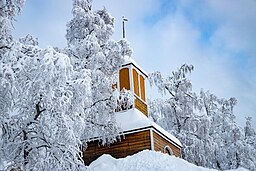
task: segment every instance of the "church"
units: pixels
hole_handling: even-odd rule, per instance
[[[86,165],[88,165],[99,157],[104,154],[109,154],[116,158],[123,158],[129,155],[132,155],[140,151],[148,149],[149,150],[159,151],[170,155],[174,155],[177,157],[181,157],[181,150],[182,146],[179,140],[172,135],[166,131],[160,126],[152,121],[148,117],[148,113],[146,95],[146,87],[145,82],[147,75],[145,71],[131,58],[126,58],[125,62],[122,66],[119,72],[119,82],[117,83],[117,87],[119,91],[124,88],[131,91],[134,95],[134,101],[133,105],[127,108],[123,108],[115,113],[118,126],[120,126],[123,132],[121,134],[121,140],[109,145],[101,145],[97,139],[98,138],[93,138],[91,142],[88,143],[88,147],[83,153],[83,158]]]

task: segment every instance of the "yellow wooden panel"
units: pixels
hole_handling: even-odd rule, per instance
[[[119,75],[120,89],[121,90],[124,88],[128,90],[130,90],[130,86],[129,75],[129,69],[127,68],[123,68],[122,70],[121,68]]]
[[[139,94],[139,87],[138,74],[136,70],[134,68],[133,71],[133,78],[134,88],[134,92],[137,96],[141,96]]]
[[[136,108],[148,117],[148,114],[147,107],[146,103],[139,99],[140,98],[135,97],[135,108]]]
[[[141,96],[140,96],[142,100],[146,101],[145,94],[145,81],[143,77],[143,76],[140,75],[140,88]]]

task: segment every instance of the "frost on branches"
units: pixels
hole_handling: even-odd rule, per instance
[[[151,85],[156,85],[160,91],[167,95],[167,99],[156,99],[150,101],[150,115],[152,119],[179,138],[183,145],[183,157],[190,162],[201,166],[223,170],[244,167],[252,170],[256,170],[256,135],[254,130],[251,125],[251,118],[247,118],[246,126],[244,130],[236,124],[233,109],[237,102],[235,98],[225,99],[221,99],[210,93],[202,90],[199,95],[198,95],[192,91],[192,85],[187,76],[193,69],[193,67],[185,64],[175,71],[169,76],[165,78],[158,72],[150,74],[149,79]]]
[[[75,170],[84,164],[79,159],[81,140],[83,136],[88,134],[85,128],[86,115],[83,111],[89,104],[90,88],[90,72],[85,70],[79,73],[74,70],[67,55],[61,54],[50,48],[42,50],[37,47],[31,47],[34,45],[23,45],[16,42],[16,46],[12,46],[12,49],[4,55],[1,62],[2,66],[0,82],[1,84],[1,106],[4,110],[1,111],[1,127],[2,131],[1,138],[1,148],[0,150],[1,160],[7,162],[10,167],[15,168],[20,167],[25,170],[49,170],[65,168],[71,168]]]
[[[86,170],[82,158],[81,148],[86,148],[86,143],[88,139],[95,136],[99,136],[103,143],[109,143],[115,141],[117,134],[120,131],[115,122],[113,113],[117,106],[117,101],[120,95],[113,92],[112,85],[116,80],[116,75],[125,55],[130,55],[131,52],[126,41],[115,42],[109,39],[113,31],[113,19],[105,10],[100,10],[95,12],[91,11],[91,1],[74,1],[73,13],[74,17],[68,24],[67,36],[68,42],[68,47],[64,50],[56,50],[51,47],[44,49],[39,48],[37,39],[29,35],[17,41],[12,38],[11,31],[9,24],[14,16],[20,11],[23,1],[15,0],[8,1],[0,0],[0,22],[7,24],[5,25],[0,25],[1,46],[0,57],[0,169],[10,170],[11,168],[15,169],[30,170]]]
[[[3,54],[12,47],[11,46],[11,45],[13,38],[11,34],[12,21],[13,21],[15,16],[20,13],[21,10],[24,4],[24,0],[0,0],[0,59],[1,59]]]
[[[127,42],[123,40],[116,42],[110,39],[111,36],[114,30],[114,20],[106,10],[107,9],[92,11],[92,0],[73,0],[73,18],[67,25],[67,32],[66,36],[68,43],[68,47],[65,52],[70,56],[71,62],[74,67],[74,70],[79,72],[80,70],[87,69],[91,70],[91,94],[90,105],[86,110],[88,124],[93,125],[89,127],[91,132],[97,132],[97,134],[103,141],[103,143],[109,143],[114,141],[119,130],[116,126],[114,118],[114,111],[117,107],[117,97],[113,91],[112,85],[116,83],[118,71],[124,61],[124,56],[130,56],[131,52]]]

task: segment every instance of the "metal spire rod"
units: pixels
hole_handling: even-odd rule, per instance
[[[129,20],[123,16],[122,18],[123,20],[122,19],[123,27],[123,39],[125,39],[125,22]]]

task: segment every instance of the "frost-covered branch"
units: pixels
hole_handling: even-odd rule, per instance
[[[121,40],[117,42],[110,39],[114,29],[114,18],[110,16],[106,9],[94,11],[91,9],[92,0],[74,0],[72,13],[74,17],[67,25],[67,33],[68,47],[63,50],[56,48],[49,47],[45,49],[38,48],[38,39],[30,35],[20,38],[19,41],[13,39],[11,32],[11,23],[14,18],[20,11],[23,4],[23,0],[10,0],[0,2],[0,44],[0,162],[8,163],[6,168],[22,168],[22,170],[84,170],[85,168],[82,159],[81,146],[86,143],[96,132],[99,139],[101,139],[103,144],[113,142],[119,137],[118,135],[121,131],[115,122],[114,113],[118,105],[118,101],[114,95],[111,85],[117,81],[116,75],[121,66],[124,61],[124,56],[128,56],[132,54],[127,41]]]
[[[233,169],[241,166],[252,170],[256,170],[256,153],[255,146],[256,134],[253,128],[252,128],[250,119],[247,119],[246,126],[244,130],[235,123],[234,107],[238,101],[234,98],[226,99],[222,99],[210,93],[209,91],[205,92],[202,89],[199,95],[198,95],[192,91],[192,85],[186,74],[191,72],[194,68],[184,65],[177,71],[172,72],[171,76],[165,78],[158,72],[149,75],[151,85],[155,85],[163,93],[169,95],[166,99],[160,99],[150,100],[149,103],[150,108],[149,113],[150,117],[164,128],[178,137],[181,141],[183,145],[183,157],[190,162],[206,167],[218,169],[220,170]]]

